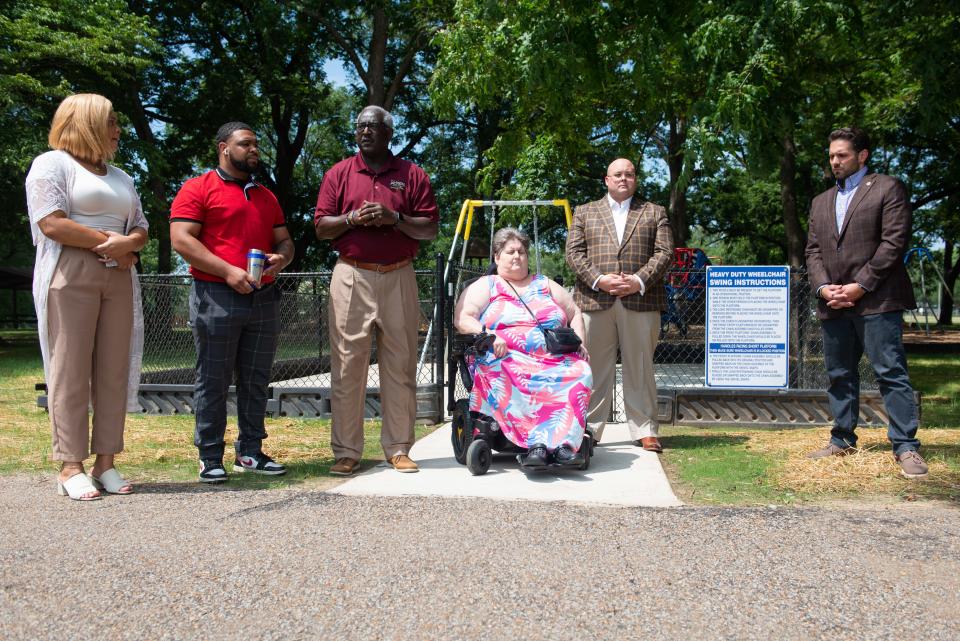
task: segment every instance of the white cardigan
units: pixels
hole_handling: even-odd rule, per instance
[[[62,250],[61,244],[47,237],[41,232],[38,224],[40,220],[58,210],[71,214],[71,195],[76,172],[76,163],[68,153],[61,151],[49,151],[35,158],[26,179],[27,202],[33,241],[37,248],[33,282],[33,297],[37,315],[38,333],[44,365],[45,376],[49,381],[49,343],[47,317],[47,303],[49,287]],[[133,288],[133,330],[131,336],[127,404],[127,412],[140,412],[138,392],[143,353],[144,322],[139,281],[136,269],[130,268]],[[126,233],[137,227],[147,230],[148,226],[133,180],[124,172],[118,169],[133,195],[134,211],[127,221]]]

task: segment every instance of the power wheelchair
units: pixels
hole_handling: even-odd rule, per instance
[[[495,452],[516,455],[518,462],[522,462],[522,458],[529,450],[516,445],[506,437],[494,419],[481,413],[469,410],[469,398],[456,398],[458,383],[465,389],[468,397],[474,383],[468,359],[474,358],[492,349],[495,337],[492,333],[470,334],[459,334],[451,327],[448,349],[448,409],[452,414],[451,442],[457,462],[466,466],[472,475],[484,475],[489,469]],[[594,442],[591,432],[586,430],[581,448],[583,462],[578,465],[562,465],[552,460],[546,466],[534,468],[522,468],[533,470],[555,470],[563,468],[574,468],[585,471],[589,468]]]

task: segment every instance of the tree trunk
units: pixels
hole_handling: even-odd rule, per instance
[[[164,274],[172,272],[172,247],[169,234],[169,226],[166,206],[169,201],[165,182],[166,166],[158,148],[158,142],[152,130],[138,89],[134,89],[128,96],[130,105],[129,114],[138,138],[145,143],[148,150],[143,156],[147,166],[147,197],[142,199],[150,227],[149,236],[158,240],[158,257],[157,272]]]
[[[278,100],[272,102],[272,114],[276,143],[276,154],[273,191],[288,223],[288,229],[299,227],[289,225],[294,217],[297,203],[293,191],[294,169],[301,155],[306,138],[311,112],[309,105],[302,105],[296,115],[296,124],[294,124],[294,114],[291,108],[282,106]],[[295,245],[294,259],[288,267],[288,271],[299,271],[306,248],[316,238],[310,221],[298,235],[295,231],[291,234]]]
[[[780,181],[784,228],[786,237],[786,250],[788,264],[793,268],[800,268],[804,263],[805,235],[798,216],[796,188],[796,148],[791,134],[787,133],[781,141],[780,169],[779,175]]]
[[[686,122],[684,118],[675,116],[670,119],[667,157],[670,185],[669,217],[673,231],[675,246],[680,247],[686,247],[689,241],[689,224],[687,218],[687,204],[686,185],[680,185],[684,166],[684,149],[686,138]]]
[[[386,12],[383,7],[375,7],[373,11],[373,27],[368,56],[367,71],[367,105],[374,105],[384,107],[386,94],[384,77],[387,51],[388,29]]]

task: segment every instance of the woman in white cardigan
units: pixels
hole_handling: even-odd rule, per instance
[[[123,450],[123,431],[128,403],[135,405],[142,356],[143,322],[135,253],[146,244],[148,226],[132,179],[120,169],[107,164],[117,150],[120,130],[110,101],[96,93],[67,96],[54,116],[48,141],[53,150],[35,158],[26,180],[27,201],[34,243],[37,249],[33,286],[53,437],[52,459],[62,461],[58,477],[58,493],[76,500],[99,500],[101,489],[114,494],[129,494],[134,489],[114,468],[114,456]],[[91,452],[97,456],[88,478],[83,463]],[[89,417],[91,404],[93,409],[92,438]]]

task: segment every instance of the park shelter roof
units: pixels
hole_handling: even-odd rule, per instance
[[[0,266],[0,289],[23,291],[29,291],[32,289],[33,269],[29,267],[9,266]]]

